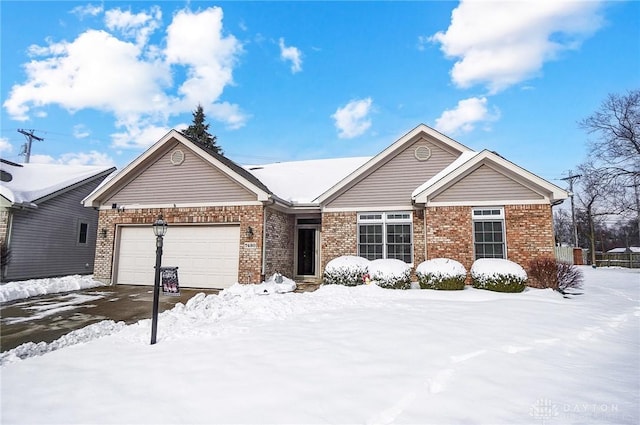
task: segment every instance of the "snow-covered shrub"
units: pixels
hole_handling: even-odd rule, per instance
[[[372,281],[381,287],[395,289],[410,289],[411,285],[411,280],[410,276],[411,272],[411,266],[403,261],[396,259],[377,259],[379,260],[374,260],[369,263],[369,271]]]
[[[527,275],[524,269],[516,263],[505,259],[478,259],[473,264],[471,270],[472,284],[475,288],[484,289],[500,292],[522,292],[525,288],[527,280]]]
[[[354,256],[341,256],[329,261],[325,268],[323,275],[323,284],[336,284],[348,286],[354,286],[364,284],[363,276],[369,272],[369,260],[362,257]]]
[[[466,270],[462,264],[454,260],[445,258],[437,258],[422,262],[416,269],[416,274],[420,287],[423,289],[458,290],[465,289]]]
[[[564,262],[560,262],[553,258],[549,257],[537,258],[529,262],[528,267],[529,285],[539,288],[550,288],[566,295],[568,289],[580,289],[583,278],[582,273],[578,268],[571,264]]]

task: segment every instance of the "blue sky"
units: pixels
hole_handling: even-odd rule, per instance
[[[475,150],[490,149],[552,182],[585,159],[587,135],[576,122],[594,112],[609,93],[622,93],[640,86],[640,2],[558,1],[476,2],[147,2],[1,1],[1,109],[0,156],[22,163],[21,148],[26,139],[16,129],[32,129],[45,140],[32,145],[32,162],[111,164],[121,168],[172,128],[186,128],[198,103],[202,104],[213,134],[228,157],[242,164],[322,158],[374,155],[417,125],[424,122]]]

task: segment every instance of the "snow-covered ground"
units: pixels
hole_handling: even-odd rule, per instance
[[[146,423],[150,424],[215,423],[364,423],[369,424],[412,423],[571,424],[576,423],[635,424],[640,423],[640,274],[638,270],[581,268],[586,276],[582,295],[566,298],[550,290],[529,289],[515,295],[468,288],[463,291],[390,290],[371,285],[352,287],[329,285],[311,293],[258,294],[252,286],[235,286],[216,296],[199,295],[160,316],[158,344],[149,346],[150,320],[113,330],[111,335],[62,348],[46,354],[4,364],[1,369],[1,423]]]
[[[5,302],[37,296],[55,293],[65,292],[102,286],[102,283],[93,279],[93,275],[73,275],[60,277],[37,279],[9,282],[4,284],[0,284],[0,302]]]

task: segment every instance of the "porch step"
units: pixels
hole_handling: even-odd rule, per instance
[[[321,284],[322,283],[316,282],[307,282],[304,281],[300,282],[296,282],[296,289],[294,292],[300,293],[305,292],[312,292],[318,289]]]

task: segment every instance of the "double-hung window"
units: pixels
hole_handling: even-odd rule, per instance
[[[412,216],[411,212],[374,212],[370,213],[358,213],[358,255],[371,260],[386,258],[399,259],[407,263],[412,263]]]
[[[504,208],[474,208],[472,212],[475,259],[488,258],[506,258],[506,250],[504,226]]]
[[[84,222],[79,222],[78,225],[77,239],[77,243],[81,245],[84,245],[88,243],[88,233],[89,227],[88,223]]]

